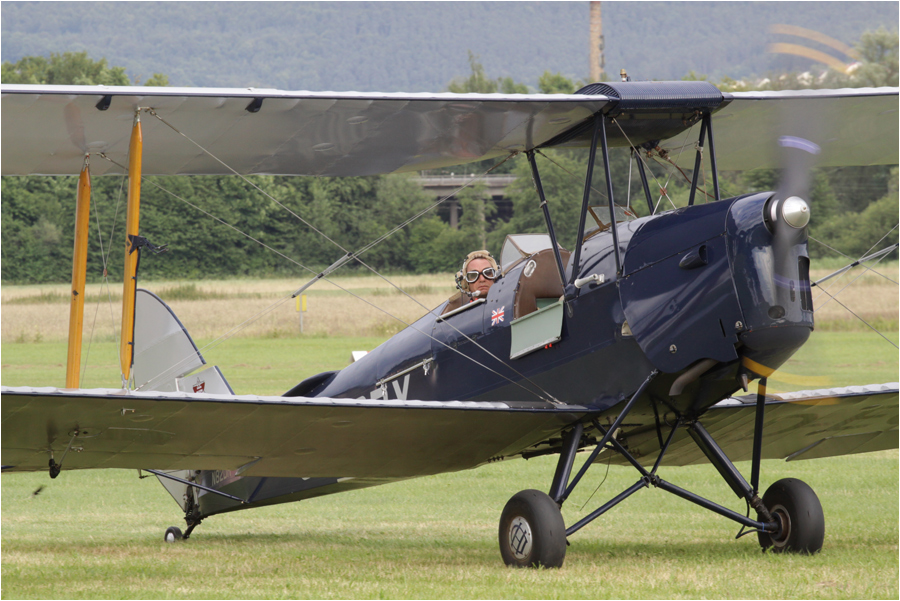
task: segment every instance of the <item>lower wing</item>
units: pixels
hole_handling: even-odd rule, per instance
[[[766,396],[762,451],[763,459],[807,459],[898,448],[899,383],[885,384],[805,391]],[[755,395],[727,399],[711,407],[699,420],[732,461],[750,460],[752,456],[753,436],[757,402]],[[635,456],[652,464],[670,430],[669,426],[654,427],[645,425],[631,430],[623,428],[625,445]],[[687,465],[707,462],[706,458],[683,428],[674,437],[666,453],[665,463],[669,465]],[[612,463],[625,463],[621,456],[613,455]],[[597,461],[608,461],[602,452]]]
[[[125,468],[236,470],[244,476],[313,477],[405,478],[470,468],[498,458],[510,456],[545,439],[586,415],[585,407],[534,404],[291,398],[155,392],[147,393],[118,390],[75,390],[2,387],[2,471],[34,471],[47,469],[51,458],[64,469]]]

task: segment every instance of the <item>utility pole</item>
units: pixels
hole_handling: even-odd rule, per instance
[[[598,82],[603,80],[604,76],[605,61],[604,54],[604,41],[602,29],[601,1],[590,1],[590,68],[589,74],[591,82]]]

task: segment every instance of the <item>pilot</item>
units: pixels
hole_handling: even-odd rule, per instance
[[[459,289],[470,297],[470,302],[478,298],[485,298],[494,281],[500,276],[499,266],[487,250],[477,250],[468,254],[464,260],[461,269],[456,275],[456,282]]]

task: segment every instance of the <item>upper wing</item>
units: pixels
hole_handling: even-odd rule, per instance
[[[99,153],[124,166],[135,109],[150,108],[154,113],[142,113],[144,175],[213,174],[253,174],[354,176],[419,170],[461,164],[552,144],[587,146],[591,139],[584,122],[598,111],[613,109],[619,116],[617,127],[608,127],[609,136],[620,136],[619,125],[633,144],[663,138],[663,146],[678,149],[687,139],[673,132],[689,127],[681,122],[692,115],[691,93],[701,82],[673,82],[665,97],[647,96],[631,107],[622,100],[600,94],[545,95],[288,92],[274,90],[135,87],[2,85],[2,175],[69,175],[79,173],[85,153]],[[850,90],[727,94],[713,121],[719,168],[742,169],[774,165],[773,141],[779,134],[774,114],[780,106],[818,106],[838,128],[825,147],[822,165],[897,164],[897,88]],[[92,174],[121,173],[121,168],[106,160],[93,160]],[[679,160],[692,164],[693,152],[682,152]],[[683,99],[684,107],[671,108]]]
[[[2,387],[2,462],[4,471],[32,471],[46,469],[51,456],[66,469],[107,468],[203,469],[242,470],[243,475],[256,476],[405,478],[465,469],[512,454],[549,437],[586,414],[582,407],[521,406],[505,403],[399,401],[241,396],[109,390],[71,390]]]
[[[241,174],[316,175],[354,176],[428,169],[489,158],[540,145],[603,108],[607,102],[606,96],[562,95],[444,94],[410,94],[286,92],[276,90],[78,86],[38,86],[2,85],[2,175],[78,174],[86,152],[101,152],[125,166],[134,111],[147,106],[187,138],[143,112],[143,174],[231,174],[230,168]],[[94,175],[122,172],[110,162],[92,161],[91,170]],[[221,163],[203,152],[201,146],[216,155]]]
[[[725,95],[732,101],[713,116],[713,128],[718,168],[726,170],[743,170],[761,167],[778,168],[780,155],[776,150],[775,141],[785,133],[783,119],[812,113],[815,119],[821,153],[816,162],[817,166],[871,165],[892,165],[898,163],[898,88],[861,88],[857,89],[733,93]],[[684,153],[685,157],[693,161],[693,153]]]
[[[806,391],[767,396],[763,432],[762,459],[808,459],[897,448],[900,407],[898,383]],[[756,406],[755,395],[726,400],[712,407],[699,420],[732,461],[751,460]],[[623,428],[627,446],[635,455],[652,464],[660,449],[660,437],[664,440],[670,429],[665,425],[660,433],[653,426],[643,426],[632,431]],[[675,435],[663,462],[670,465],[685,465],[707,462],[706,458],[683,428]],[[612,463],[624,463],[619,456],[613,456]],[[602,453],[597,461],[607,461]]]

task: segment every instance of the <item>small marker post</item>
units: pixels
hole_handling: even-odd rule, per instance
[[[304,329],[303,322],[303,316],[307,309],[307,299],[306,294],[295,297],[295,301],[296,310],[299,314],[299,330],[302,335]]]

